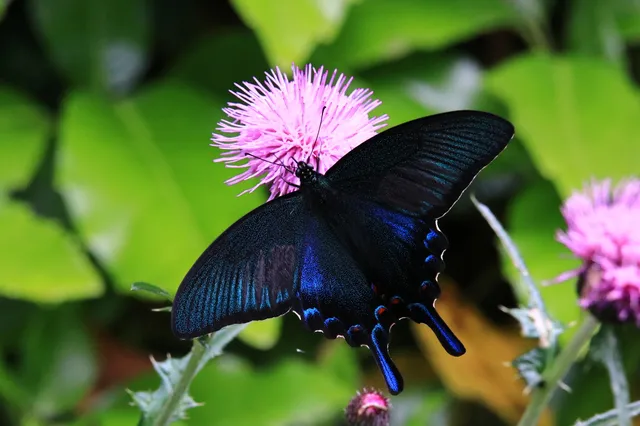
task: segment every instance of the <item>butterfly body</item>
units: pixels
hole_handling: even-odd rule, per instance
[[[222,234],[201,256],[184,279],[174,301],[173,332],[181,338],[197,337],[230,324],[268,318],[294,311],[310,330],[322,332],[328,338],[342,337],[352,346],[369,346],[392,394],[398,394],[403,388],[402,378],[390,357],[388,350],[390,328],[400,319],[407,318],[430,327],[448,353],[458,357],[465,352],[464,347],[437,313],[433,304],[441,292],[436,278],[444,268],[442,257],[447,245],[446,237],[438,230],[437,219],[447,212],[478,172],[502,150],[513,135],[513,127],[507,122],[490,114],[466,111],[443,114],[413,121],[381,133],[350,152],[323,175],[304,162],[298,162],[295,174],[301,181],[298,190],[269,202],[244,217]]]

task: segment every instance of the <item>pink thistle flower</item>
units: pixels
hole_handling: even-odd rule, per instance
[[[389,413],[391,406],[389,400],[379,391],[372,388],[368,389],[365,388],[353,397],[345,410],[345,414],[348,424],[355,426],[388,426],[390,418]]]
[[[263,176],[257,185],[243,193],[254,191],[260,184],[270,184],[271,199],[293,191],[295,187],[286,182],[298,184],[299,180],[282,165],[292,166],[297,161],[303,161],[311,165],[320,173],[324,173],[338,160],[356,146],[370,138],[383,126],[388,116],[369,117],[369,113],[382,103],[371,98],[373,92],[368,89],[356,89],[347,95],[347,89],[353,80],[335,71],[330,75],[322,66],[317,70],[309,64],[302,70],[292,65],[292,80],[277,68],[266,73],[266,81],[236,84],[238,91],[231,91],[241,102],[231,102],[223,110],[231,120],[221,120],[218,124],[217,132],[213,134],[211,145],[224,150],[217,162],[224,162],[228,167],[247,168],[244,172],[228,180],[227,185],[235,184],[254,177]]]
[[[558,232],[557,239],[583,261],[583,266],[573,275],[579,275],[580,306],[589,310],[601,319],[616,322],[633,322],[640,327],[640,179],[631,179],[620,183],[614,189],[609,179],[601,182],[593,182],[585,188],[583,192],[575,192],[565,203],[561,210],[568,226],[567,230]]]

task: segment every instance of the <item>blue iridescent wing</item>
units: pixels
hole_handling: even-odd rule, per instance
[[[285,314],[291,307],[291,302],[297,291],[300,240],[303,233],[302,201],[300,193],[292,193],[267,203],[251,212],[238,221],[217,238],[199,258],[184,278],[176,294],[172,309],[172,326],[175,335],[180,338],[194,338],[220,329],[226,325],[264,319]]]
[[[370,348],[378,365],[382,371],[391,393],[396,394],[402,390],[403,384],[401,375],[389,356],[388,347],[388,329],[378,323],[375,314],[377,307],[384,308],[382,299],[375,293],[369,281],[350,252],[337,240],[330,228],[322,219],[313,214],[307,214],[301,258],[300,282],[297,299],[293,306],[293,310],[312,331],[321,331],[329,338],[343,337],[352,347],[365,346]]]
[[[438,229],[434,221],[425,220],[350,194],[334,193],[325,203],[322,215],[331,233],[353,260],[366,280],[365,286],[371,289],[378,297],[374,310],[360,311],[358,321],[369,331],[379,323],[386,332],[400,319],[407,318],[430,326],[447,352],[456,357],[466,352],[462,344],[439,316],[434,307],[434,303],[440,292],[436,277],[444,268],[442,256],[447,246],[447,239]],[[384,307],[385,317],[381,319],[379,313],[380,307]],[[355,298],[349,298],[351,304]]]
[[[380,133],[348,153],[326,172],[326,177],[332,182],[332,186],[360,197],[373,199],[379,203],[404,212],[434,219],[441,217],[448,211],[479,172],[501,152],[514,135],[514,129],[511,123],[492,114],[476,111],[455,111],[422,118],[405,123]]]
[[[430,326],[445,349],[452,355],[459,356],[465,352],[465,348],[435,311],[435,301],[441,292],[437,282],[438,274],[444,269],[443,254],[447,246],[447,238],[438,230],[437,219],[448,211],[479,172],[504,149],[513,136],[514,130],[510,123],[492,114],[472,111],[459,111],[426,117],[403,124],[381,133],[360,145],[337,162],[325,175],[335,193],[325,207],[323,214],[331,230],[355,261],[376,295],[380,297],[380,305],[366,314],[362,311],[360,320],[371,330],[378,326],[387,331],[398,319],[407,318]],[[386,315],[381,319],[380,312]]]

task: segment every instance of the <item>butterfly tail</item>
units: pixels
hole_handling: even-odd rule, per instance
[[[412,320],[416,322],[426,324],[430,327],[437,337],[441,344],[450,355],[455,356],[462,356],[466,351],[464,346],[447,325],[437,312],[433,306],[426,306],[421,303],[414,303],[408,306]]]
[[[388,350],[388,332],[378,323],[373,329],[371,336],[371,350],[378,366],[384,377],[390,393],[393,395],[399,394],[403,389],[403,379],[398,369],[390,357]]]

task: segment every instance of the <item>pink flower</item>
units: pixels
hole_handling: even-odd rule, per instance
[[[389,426],[389,414],[390,404],[388,399],[380,392],[372,388],[370,389],[364,389],[353,397],[345,410],[345,414],[348,424],[356,426]]]
[[[576,192],[565,202],[562,211],[568,226],[567,231],[558,233],[557,239],[585,262],[578,272],[581,276],[579,287],[581,295],[580,304],[604,320],[613,320],[617,322],[634,322],[640,327],[640,179],[631,179],[620,183],[617,187],[613,188],[610,180],[599,182],[592,182],[582,193]]]
[[[238,91],[232,92],[241,102],[230,103],[223,110],[231,120],[221,120],[212,138],[212,145],[225,151],[217,161],[225,162],[228,167],[248,168],[244,172],[228,180],[227,184],[235,184],[254,177],[263,176],[258,184],[245,192],[253,192],[260,184],[270,184],[271,199],[296,189],[287,182],[300,183],[291,172],[291,167],[295,167],[295,160],[310,163],[319,173],[324,173],[339,159],[356,146],[370,138],[383,126],[387,116],[372,117],[368,114],[382,102],[372,99],[372,91],[367,89],[356,89],[347,95],[347,90],[352,80],[334,71],[331,76],[322,67],[317,70],[308,65],[302,70],[292,65],[293,76],[291,80],[277,68],[266,74],[266,80],[262,83],[256,79],[251,83],[236,84]]]

